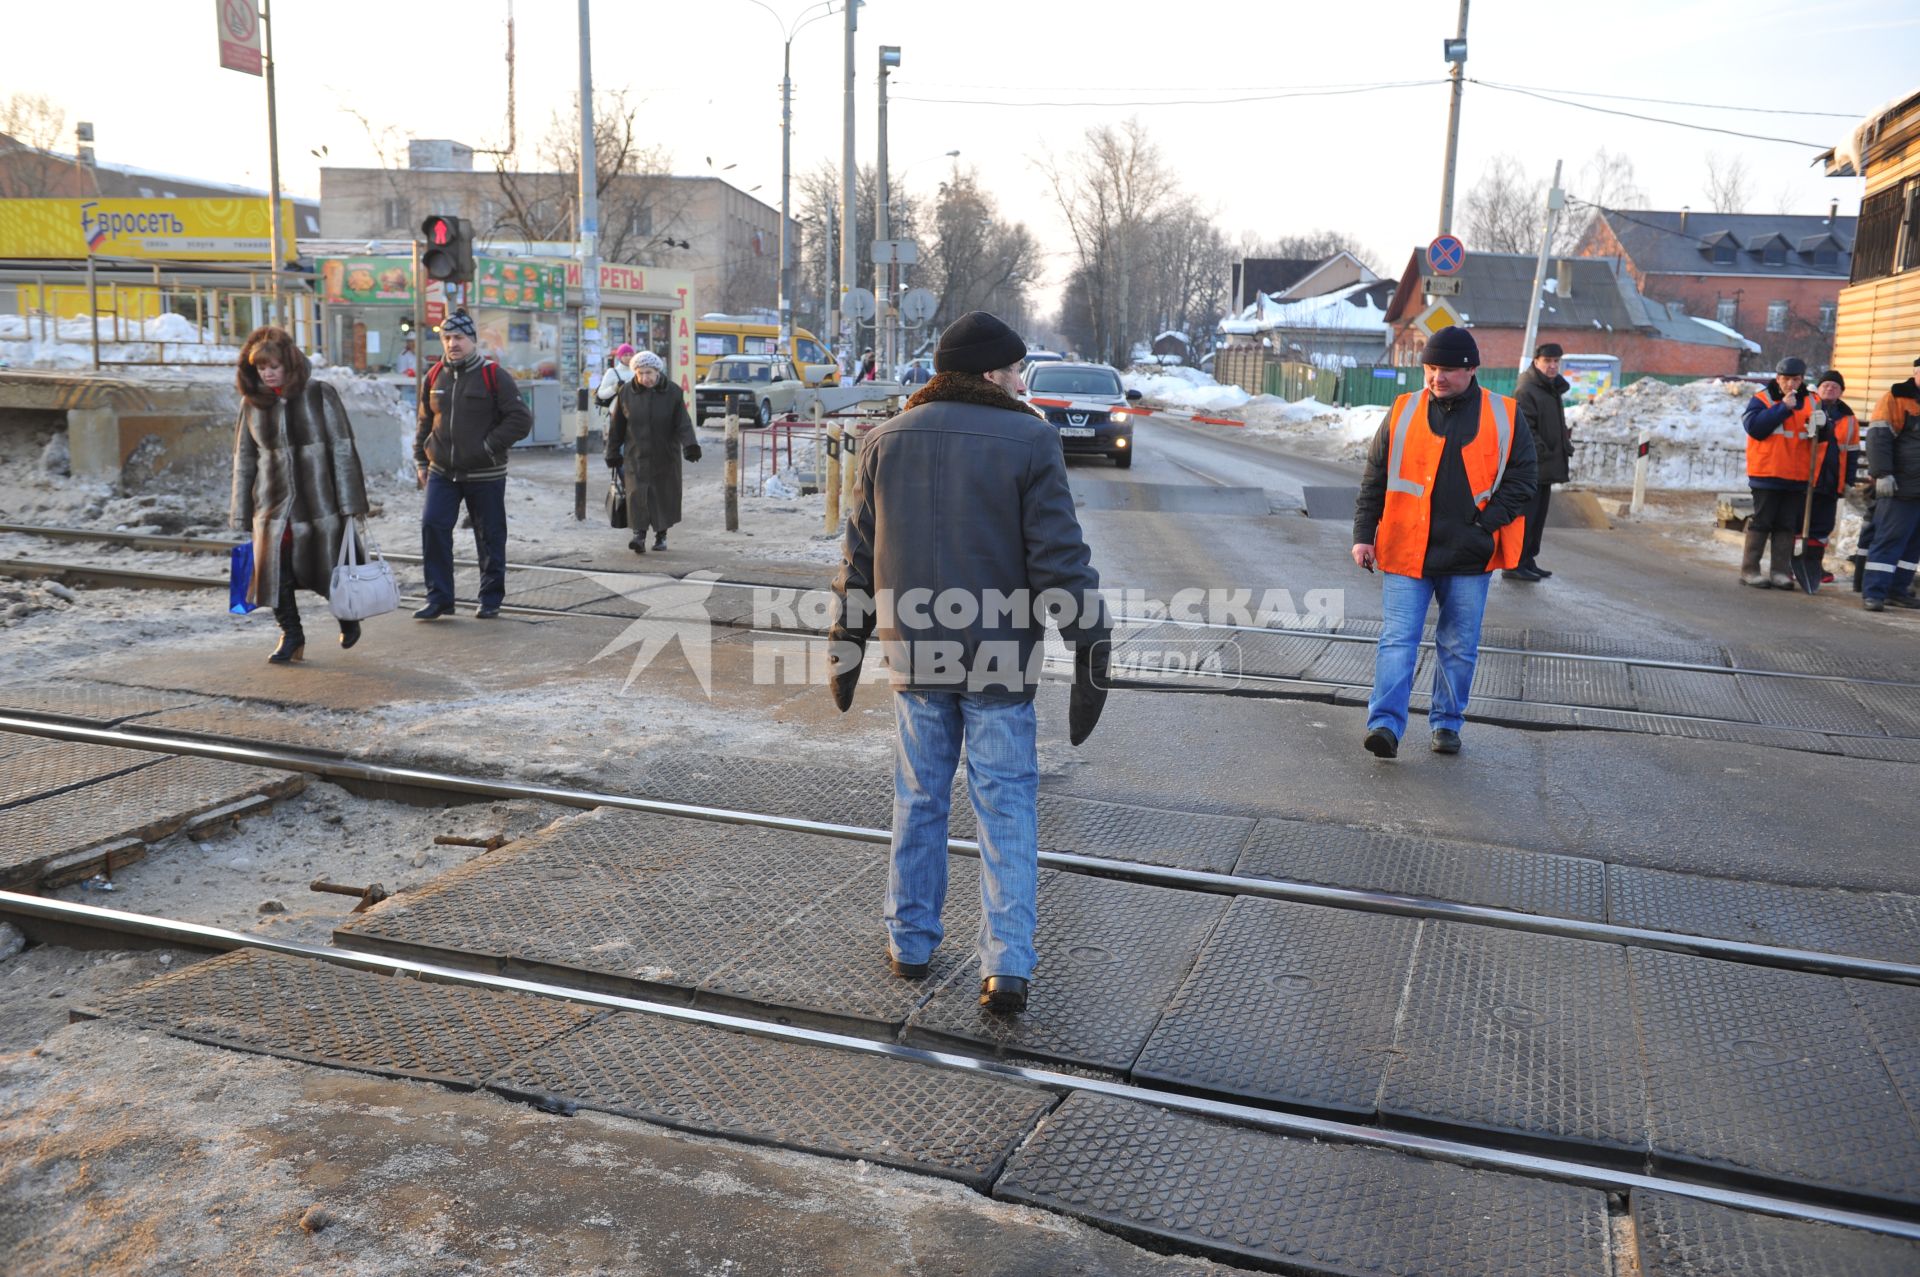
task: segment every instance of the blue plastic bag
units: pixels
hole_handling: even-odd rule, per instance
[[[234,546],[230,553],[230,602],[229,611],[234,614],[244,615],[258,609],[260,605],[247,601],[253,573],[254,561],[252,542],[248,541]]]

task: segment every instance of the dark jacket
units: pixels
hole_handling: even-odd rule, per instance
[[[1863,440],[1869,475],[1875,479],[1890,475],[1895,478],[1897,496],[1904,499],[1920,499],[1920,388],[1912,378],[1892,386],[1875,407]]]
[[[628,498],[629,527],[636,537],[650,527],[661,533],[682,520],[682,449],[698,444],[680,387],[663,377],[652,389],[642,386],[637,376],[622,385],[610,408],[605,457],[610,467],[624,468]]]
[[[1537,462],[1537,484],[1567,483],[1570,479],[1571,435],[1567,427],[1563,397],[1571,385],[1564,377],[1556,375],[1551,380],[1530,364],[1518,380],[1515,397],[1519,409],[1532,425]]]
[[[915,391],[903,413],[873,431],[858,446],[858,485],[835,581],[833,622],[858,638],[878,636],[896,690],[967,691],[1025,701],[1035,694],[1042,624],[1033,605],[1047,591],[1063,591],[1073,610],[1059,620],[1063,639],[1078,646],[1107,637],[1111,625],[1077,518],[1057,430],[979,375],[945,373]],[[956,600],[971,612],[941,614],[940,599]]]
[[[1815,483],[1815,493],[1826,495],[1840,495],[1857,480],[1861,454],[1859,450],[1849,451],[1829,445],[1824,451]],[[1830,407],[1822,406],[1827,421],[1815,433],[1816,445],[1821,443],[1832,445],[1836,437],[1836,424],[1854,416],[1854,412],[1844,399],[1836,399]]]
[[[1461,449],[1478,436],[1481,389],[1476,378],[1462,394],[1453,400],[1428,399],[1427,428],[1446,440],[1430,497],[1430,524],[1422,577],[1485,574],[1495,549],[1492,532],[1530,511],[1536,491],[1536,465],[1533,432],[1523,412],[1517,416],[1506,470],[1484,509],[1476,508]],[[1353,534],[1354,544],[1374,544],[1385,503],[1392,416],[1390,408],[1371,444],[1356,509]]]
[[[484,358],[467,368],[440,363],[429,369],[430,388],[422,397],[418,411],[414,450],[415,467],[430,467],[434,472],[458,480],[481,481],[506,477],[508,449],[532,431],[532,417],[510,373],[495,362],[489,376]]]
[[[1811,394],[1804,385],[1789,399],[1783,399],[1778,380],[1771,382],[1751,397],[1743,412],[1743,425],[1747,434],[1757,440],[1764,440],[1772,436],[1803,404]],[[1749,475],[1749,485],[1753,488],[1804,492],[1807,486],[1804,481]]]
[[[232,526],[250,530],[255,560],[248,601],[272,607],[278,594],[282,539],[290,528],[296,584],[326,596],[348,519],[368,513],[365,483],[349,419],[335,388],[325,382],[303,382],[282,399],[268,394],[263,402],[251,395],[244,398],[236,426],[230,513]]]

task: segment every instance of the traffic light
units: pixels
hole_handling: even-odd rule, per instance
[[[471,223],[457,216],[435,215],[425,219],[421,229],[425,245],[421,260],[426,274],[431,279],[452,282],[469,282],[474,276],[474,255]]]

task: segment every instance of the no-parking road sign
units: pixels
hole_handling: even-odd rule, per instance
[[[1426,251],[1428,263],[1435,273],[1442,276],[1453,276],[1463,267],[1466,254],[1465,246],[1459,238],[1451,234],[1441,234],[1431,241]]]

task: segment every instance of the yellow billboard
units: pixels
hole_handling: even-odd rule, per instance
[[[265,262],[270,258],[270,205],[267,199],[14,199],[0,200],[0,259],[85,260],[90,254],[103,260]],[[282,200],[283,260],[296,258],[293,202]]]

